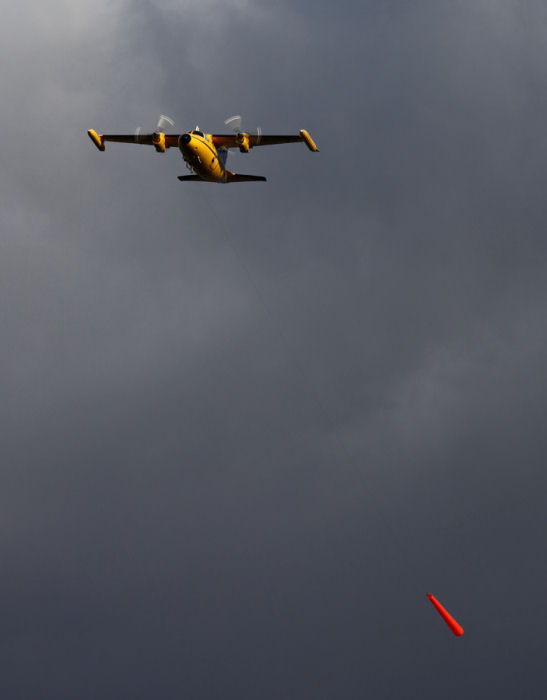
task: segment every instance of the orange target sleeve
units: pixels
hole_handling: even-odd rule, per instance
[[[427,596],[447,625],[451,630],[455,636],[462,636],[464,633],[464,629],[441,604],[432,594],[427,594]]]

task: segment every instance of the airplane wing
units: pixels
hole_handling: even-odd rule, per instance
[[[99,134],[92,129],[87,132],[90,138],[99,150],[105,151],[105,141],[136,144],[149,145],[157,145],[153,140],[154,134]],[[179,135],[172,135],[164,134],[165,140],[165,148],[174,147],[178,146]]]
[[[258,146],[281,144],[284,143],[305,142],[310,150],[315,151],[319,150],[309,134],[306,130],[301,130],[299,135],[258,135],[248,134],[250,148]],[[240,146],[236,134],[212,134],[212,140],[216,147],[221,148],[236,148]]]

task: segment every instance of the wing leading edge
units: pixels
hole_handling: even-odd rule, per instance
[[[280,144],[287,143],[304,142],[310,150],[316,152],[319,150],[310,135],[306,130],[300,130],[299,135],[258,135],[248,134],[249,144],[250,148],[259,146]],[[216,147],[225,148],[236,148],[241,145],[236,134],[212,134],[212,140]]]
[[[100,151],[105,151],[105,142],[114,142],[158,146],[157,135],[153,134],[99,134],[91,128],[88,133],[91,140]],[[250,148],[261,146],[287,143],[304,142],[310,150],[315,152],[319,150],[308,132],[302,129],[298,135],[258,135],[247,134]],[[215,134],[211,137],[216,148],[236,148],[240,146],[237,134]],[[165,148],[177,147],[179,135],[160,134],[165,139],[164,144]]]

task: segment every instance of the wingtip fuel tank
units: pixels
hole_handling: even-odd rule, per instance
[[[101,135],[97,134],[97,132],[92,129],[90,129],[87,133],[92,141],[100,151],[105,151],[105,147],[104,142]]]
[[[464,634],[464,629],[441,604],[432,594],[428,593],[427,596],[439,614],[443,619],[454,635],[459,637]]]

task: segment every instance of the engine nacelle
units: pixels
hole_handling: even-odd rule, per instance
[[[236,141],[239,147],[240,152],[244,153],[248,153],[250,148],[252,147],[250,143],[249,134],[247,133],[238,133],[236,137]]]
[[[165,133],[154,133],[152,137],[152,142],[157,152],[164,153],[166,149],[165,140]]]

